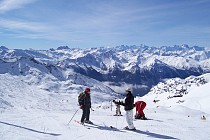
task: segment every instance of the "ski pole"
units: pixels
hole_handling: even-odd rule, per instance
[[[111,112],[112,110],[112,100],[111,102]]]
[[[69,125],[69,124],[72,120],[74,116],[75,116],[79,109],[78,108],[70,120],[67,125]]]

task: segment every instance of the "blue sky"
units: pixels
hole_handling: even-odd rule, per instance
[[[60,46],[64,46],[84,48],[107,46],[128,45],[139,45],[144,44],[150,46],[154,46],[158,47],[163,46],[169,46],[187,44],[191,46],[195,45],[205,47],[210,47],[210,19],[209,15],[210,11],[210,0],[0,0],[0,45],[13,49],[13,48],[26,49],[30,48],[37,49],[43,49],[56,48]]]

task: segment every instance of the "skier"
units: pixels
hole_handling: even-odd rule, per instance
[[[92,124],[92,123],[89,119],[90,113],[91,103],[90,92],[90,88],[86,88],[85,91],[79,94],[78,100],[80,108],[80,110],[81,108],[83,112],[82,115],[81,120],[81,124],[87,123]]]
[[[136,103],[135,101],[136,112],[135,119],[140,119],[145,120],[148,118],[146,118],[144,113],[143,110],[145,109],[146,105],[147,104],[143,101],[137,101]]]
[[[122,116],[120,109],[120,105],[115,102],[119,102],[119,99],[118,101],[114,100],[113,100],[116,106],[116,114],[113,116]]]
[[[133,123],[133,109],[134,105],[133,107],[134,101],[134,96],[132,94],[130,89],[128,88],[126,91],[126,97],[124,102],[120,102],[120,101],[118,102],[114,101],[116,104],[123,105],[126,112],[126,119],[128,126],[125,127],[125,129],[130,130],[136,130]]]

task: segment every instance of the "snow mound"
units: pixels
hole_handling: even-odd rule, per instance
[[[191,76],[185,79],[176,78],[170,79],[164,82],[162,82],[152,88],[148,94],[143,97],[144,99],[150,101],[148,102],[152,102],[156,103],[152,105],[159,106],[168,106],[168,107],[180,105],[182,106],[189,107],[187,108],[198,110],[210,114],[210,108],[208,104],[208,102],[210,99],[210,93],[209,89],[210,85],[210,73],[195,77],[196,76]]]

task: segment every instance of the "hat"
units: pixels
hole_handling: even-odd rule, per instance
[[[90,92],[90,88],[86,88],[85,90],[86,92]]]
[[[128,88],[127,87],[126,92],[131,92],[131,90],[132,89]]]

